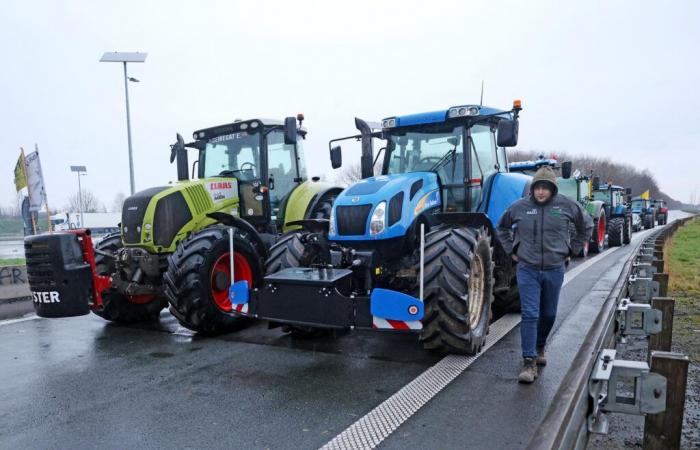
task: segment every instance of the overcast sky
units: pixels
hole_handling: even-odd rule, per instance
[[[195,129],[254,117],[277,118],[304,112],[309,133],[306,145],[310,174],[331,174],[327,148],[328,139],[354,133],[353,116],[374,120],[389,116],[441,109],[464,103],[478,103],[481,80],[485,80],[485,105],[508,108],[516,97],[523,100],[519,148],[608,156],[653,171],[665,193],[687,202],[693,189],[699,190],[700,146],[700,2],[615,1],[549,2],[517,1],[389,1],[181,2],[168,1],[68,2],[3,1],[0,19],[2,66],[0,73],[0,206],[16,203],[12,172],[21,145],[29,152],[38,142],[51,208],[61,208],[78,185],[68,165],[87,165],[88,173],[82,183],[110,207],[117,192],[129,193],[123,76],[120,64],[97,62],[104,51],[148,51],[147,63],[129,65],[130,74],[142,82],[129,84],[137,191],[175,179],[175,166],[169,164],[169,147],[179,130],[187,139]],[[347,151],[344,161],[360,159]]]

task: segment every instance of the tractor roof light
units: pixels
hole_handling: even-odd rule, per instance
[[[480,113],[480,107],[472,105],[461,106],[451,107],[448,111],[448,118],[453,118],[473,116],[478,116]]]
[[[382,121],[382,127],[385,128],[391,128],[396,127],[396,118],[387,118]]]
[[[522,103],[520,99],[515,99],[513,102],[513,109],[517,111],[521,110],[522,108]]]

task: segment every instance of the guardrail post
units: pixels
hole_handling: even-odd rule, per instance
[[[673,324],[675,301],[673,298],[665,297],[654,297],[651,302],[652,309],[659,309],[662,313],[662,320],[661,332],[650,335],[648,346],[648,359],[651,363],[651,356],[653,352],[658,351],[670,352],[671,348],[673,329]]]
[[[687,356],[678,353],[654,351],[651,357],[651,371],[666,376],[667,382],[666,411],[655,414],[647,414],[645,420],[643,448],[647,450],[680,449],[681,437],[689,360]]]
[[[659,282],[659,292],[658,297],[667,297],[668,293],[669,273],[658,273],[658,272],[652,275],[652,280]]]
[[[655,258],[659,260],[663,260],[664,258],[664,252],[662,251],[654,250],[653,253],[654,258]]]
[[[664,260],[657,259],[657,260],[652,261],[652,265],[657,268],[657,273],[663,273],[664,271]]]

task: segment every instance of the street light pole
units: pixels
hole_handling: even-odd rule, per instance
[[[78,177],[79,193],[78,203],[79,209],[79,214],[80,220],[79,225],[83,225],[81,224],[84,223],[83,214],[83,203],[82,199],[81,180],[81,172],[76,173]]]
[[[128,87],[127,62],[123,60],[125,90],[126,106],[127,127],[128,141],[129,168],[130,172],[130,190],[132,196],[135,192],[135,184],[134,175],[133,160],[132,139],[131,135],[130,118],[129,98]]]
[[[77,173],[78,179],[78,185],[79,189],[78,196],[78,204],[80,221],[79,222],[79,227],[82,227],[84,223],[83,210],[83,204],[81,184],[81,179],[80,181],[81,176],[86,174],[86,166],[70,166],[71,171]]]
[[[130,192],[133,196],[135,192],[135,186],[133,160],[132,140],[130,122],[130,113],[128,87],[128,81],[138,82],[138,80],[128,77],[127,70],[127,62],[136,62],[141,63],[145,62],[147,53],[131,52],[105,52],[99,62],[121,62],[123,65],[125,89],[127,125],[128,149],[129,162],[130,180]]]

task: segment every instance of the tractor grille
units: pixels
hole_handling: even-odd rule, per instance
[[[340,235],[364,235],[365,233],[367,221],[372,207],[372,205],[359,205],[355,206],[336,206],[336,217],[338,233]]]
[[[169,246],[177,233],[183,227],[192,219],[192,215],[186,202],[181,192],[174,192],[159,200],[156,206],[153,228],[154,228],[154,243],[159,246]]]
[[[141,240],[141,228],[147,207],[154,196],[168,187],[155,187],[137,193],[132,196],[127,198],[124,203],[122,213],[122,223],[123,239],[126,244],[138,244]]]
[[[206,191],[202,185],[199,184],[195,185],[189,186],[185,189],[192,202],[196,215],[200,215],[204,213],[209,210],[212,206],[212,202],[211,197]]]

